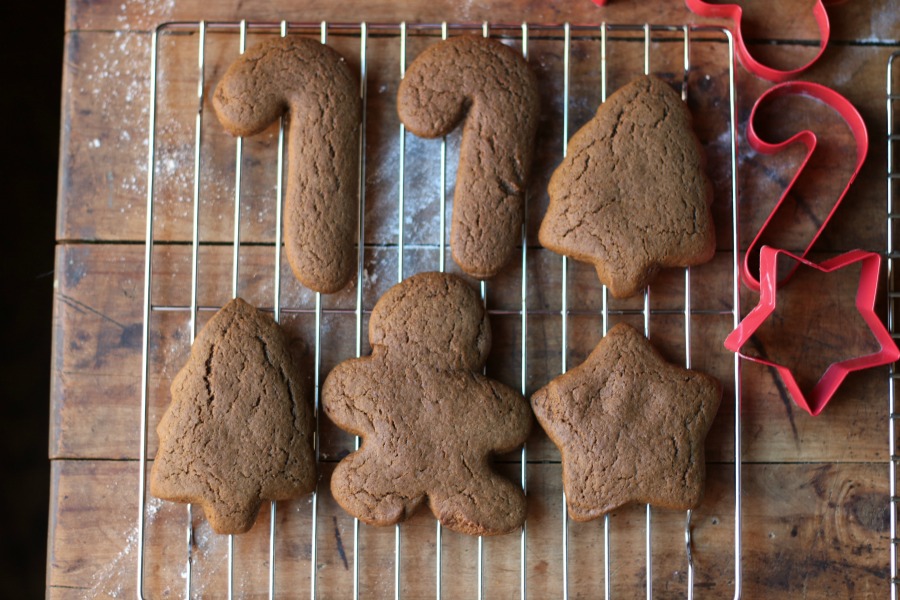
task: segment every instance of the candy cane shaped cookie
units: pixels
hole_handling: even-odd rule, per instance
[[[215,91],[213,105],[221,124],[233,135],[248,136],[261,132],[284,114],[288,117],[288,165],[284,224],[286,255],[297,279],[311,289],[325,293],[333,293],[343,288],[355,273],[354,237],[357,223],[357,213],[360,107],[358,84],[343,57],[329,47],[309,39],[284,37],[251,48],[231,65]]]
[[[536,79],[521,54],[497,41],[473,36],[457,36],[429,47],[412,63],[399,87],[398,108],[400,119],[412,133],[420,137],[433,138],[448,134],[464,119],[451,228],[451,246],[454,259],[468,274],[480,278],[489,278],[496,274],[512,256],[515,247],[520,241],[525,189],[532,160],[535,135],[539,116],[539,96]]]

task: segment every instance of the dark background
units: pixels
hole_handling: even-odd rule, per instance
[[[0,306],[0,391],[0,516],[0,598],[28,599],[44,597],[50,473],[48,455],[48,437],[53,280],[61,78],[64,34],[64,1],[48,2],[5,2],[0,12],[5,24],[2,45],[4,82],[0,102],[4,116],[2,142],[3,181],[0,246],[0,279],[3,291]]]

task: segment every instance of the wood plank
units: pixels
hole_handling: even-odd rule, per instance
[[[887,592],[888,494],[882,464],[744,465],[744,597],[750,598],[833,597],[880,598]],[[49,591],[56,597],[82,596],[115,597],[133,593],[136,577],[137,529],[136,463],[117,461],[54,461],[53,501],[59,508],[51,533]],[[697,599],[730,597],[734,591],[732,466],[711,464],[706,495],[692,522]],[[529,508],[527,559],[528,591],[534,597],[560,597],[562,587],[560,466],[556,464],[529,465]],[[182,595],[186,520],[184,506],[150,499],[148,505],[145,553],[146,596]],[[278,504],[276,546],[276,590],[303,598],[309,589],[311,513],[309,498]],[[350,592],[353,555],[352,521],[324,491],[319,496],[317,571],[320,589],[341,598]],[[611,518],[612,587],[615,597],[637,597],[644,592],[644,508],[632,506],[616,511]],[[660,598],[685,597],[684,512],[657,510],[653,512],[654,589]],[[400,581],[404,597],[431,597],[434,589],[434,519],[425,511],[401,526],[401,551],[405,562]],[[574,597],[595,596],[603,592],[603,522],[569,523],[569,586]],[[382,597],[393,592],[394,530],[363,526],[360,535],[360,584],[364,594]],[[236,537],[235,588],[246,598],[264,597],[268,579],[268,513],[263,513],[250,533]],[[202,515],[194,519],[194,591],[210,597],[222,596],[226,583],[226,538],[212,534]],[[519,535],[485,539],[485,592],[488,597],[518,595]],[[448,598],[472,595],[475,583],[475,539],[445,532],[442,546],[443,592]],[[330,466],[326,466],[319,490],[327,490]]]
[[[54,379],[59,425],[53,429],[52,456],[134,458],[139,419],[141,289],[143,278],[143,250],[140,246],[66,245],[59,250],[57,365]],[[190,271],[190,249],[186,246],[158,246],[155,254],[153,304],[158,307],[151,323],[151,430],[167,403],[169,382],[186,358]],[[559,346],[559,295],[560,258],[548,251],[535,251],[530,255],[529,322],[528,391],[536,390],[559,371],[559,354],[550,349]],[[489,305],[494,312],[494,351],[490,371],[509,384],[520,388],[521,330],[519,276],[501,285],[489,286]],[[601,322],[598,287],[592,268],[571,269],[572,316],[583,324],[570,338],[570,360],[582,361],[599,338]],[[355,354],[356,320],[354,312],[356,291],[352,289],[325,299],[323,337],[323,376],[339,361]],[[314,339],[314,299],[294,279],[284,264],[282,303],[286,325],[295,337],[299,354],[310,373]],[[231,248],[209,245],[201,250],[199,300],[202,307],[220,307],[230,296]],[[261,307],[272,306],[272,249],[254,246],[241,251],[241,295]],[[364,306],[366,313],[393,283],[389,276],[396,271],[396,250],[371,249],[366,267],[372,275],[364,281]],[[683,310],[683,275],[678,271],[665,274],[653,302],[655,310]],[[661,315],[656,335],[659,344],[666,342],[675,359],[683,353],[678,336],[681,316]],[[408,274],[435,267],[435,251],[411,250],[406,255]],[[695,300],[695,309],[719,310],[729,292],[723,289],[719,295],[705,294]],[[730,359],[722,349],[707,366],[726,382],[730,376]],[[708,335],[724,335],[725,316],[696,317],[717,325],[709,333],[695,338],[698,347],[714,343],[705,341]],[[709,293],[714,278],[698,267],[693,280]],[[612,311],[635,310],[640,306],[633,301],[611,304]],[[106,294],[101,284],[112,281],[121,287],[121,293]],[[723,256],[707,268],[728,271],[728,258]],[[213,311],[204,309],[200,316],[204,323]],[[339,435],[339,448],[346,448],[347,437]],[[579,289],[593,290],[580,301]]]
[[[489,19],[498,22],[518,23],[525,19],[531,22],[560,22],[567,19],[573,22],[598,22],[604,18],[611,22],[627,18],[634,22],[682,22],[692,16],[682,4],[672,4],[652,11],[639,6],[626,6],[624,2],[613,3],[602,12],[593,5],[582,3],[567,6],[565,11],[546,3],[505,0],[490,3],[478,2],[461,3],[442,0],[435,2],[409,1],[400,11],[394,2],[379,0],[361,5],[346,1],[307,0],[301,7],[284,3],[267,3],[256,0],[242,3],[226,2],[208,5],[192,1],[169,2],[154,0],[142,9],[135,3],[89,2],[82,0],[68,0],[67,30],[80,29],[134,29],[147,30],[161,22],[171,20],[213,20],[232,19],[238,16],[260,20],[318,21],[322,19],[348,21],[390,22],[404,19],[417,22],[438,22],[442,21],[479,22]],[[800,34],[802,29],[794,29],[794,34]]]
[[[139,429],[143,246],[63,245],[57,251],[56,346],[53,376],[53,424],[50,453],[53,458],[137,458]],[[852,375],[824,414],[812,419],[793,405],[770,370],[745,362],[743,398],[744,460],[757,462],[880,461],[886,459],[887,377],[884,368]],[[152,322],[149,431],[151,456],[156,449],[154,427],[169,401],[168,385],[187,357],[190,290],[190,246],[159,246],[155,251]],[[560,367],[560,258],[545,250],[534,250],[529,256],[526,389],[529,394],[558,374]],[[729,315],[697,314],[692,319],[692,366],[715,374],[726,386],[725,400],[707,445],[711,461],[731,461],[733,444],[733,359],[721,344],[732,323]],[[521,383],[520,275],[488,288],[494,338],[489,373],[519,390]],[[579,364],[602,336],[601,294],[592,268],[570,265],[569,365]],[[655,313],[651,320],[651,339],[674,362],[683,362],[683,273],[677,270],[662,275],[651,296]],[[322,341],[322,377],[341,360],[356,355],[355,289],[325,299]],[[282,265],[284,320],[307,372],[311,374],[314,345],[314,299],[293,279],[286,265]],[[203,246],[200,255],[199,299],[202,322],[231,297],[231,247]],[[776,357],[779,346],[810,360],[836,339],[848,341],[851,328],[841,319],[816,319],[824,344],[813,347],[782,321],[763,338],[763,349]],[[253,246],[241,250],[240,294],[261,307],[272,307],[273,248]],[[730,255],[720,255],[713,263],[692,270],[693,309],[719,311],[730,302],[730,287],[722,273],[730,273]],[[368,273],[363,292],[365,312],[391,284],[396,272],[396,250],[372,248],[367,254]],[[801,305],[814,317],[818,306],[853,303],[855,279],[845,276],[832,292],[803,296]],[[327,425],[323,427],[323,452],[336,457],[350,448],[351,438]],[[412,250],[406,253],[407,275],[436,267],[435,250]],[[559,454],[538,429],[528,443],[530,460],[555,460]],[[639,303],[612,303],[611,323],[625,319],[642,328]],[[800,274],[797,283],[801,291],[815,285]],[[368,351],[364,321],[363,348]]]
[[[65,240],[142,241],[145,229],[149,60],[149,40],[143,33],[93,32],[68,34],[66,68],[58,239]],[[158,111],[155,210],[158,240],[190,240],[196,79],[196,36],[168,35],[162,37],[160,55],[161,78]],[[366,233],[369,244],[394,244],[397,238],[398,124],[393,105],[398,76],[397,40],[372,38],[369,50],[369,103],[367,141]],[[690,99],[699,135],[707,148],[711,176],[716,186],[715,212],[720,249],[730,247],[730,150],[723,107],[727,106],[727,82],[720,44],[694,42],[692,66],[699,71],[691,80]],[[802,120],[774,119],[769,131],[778,137],[800,122],[825,135],[821,157],[813,160],[795,195],[798,203],[784,225],[790,231],[774,239],[787,247],[802,247],[840,189],[848,166],[843,149],[851,138],[828,110],[812,108]],[[897,47],[849,46],[830,54],[804,77],[835,87],[858,106],[870,128],[873,141],[885,127],[883,84],[887,56]],[[532,244],[547,204],[546,184],[562,153],[562,75],[560,41],[534,39],[529,49],[543,83],[544,117],[539,132],[538,153],[529,202],[529,233]],[[873,144],[868,162],[845,204],[818,244],[826,252],[861,247],[880,249],[883,245],[884,144]],[[228,241],[233,234],[234,142],[219,126],[211,110],[206,110],[202,148],[200,227],[205,240]],[[272,240],[275,224],[275,128],[245,142],[242,190],[242,237],[247,241]],[[439,143],[407,136],[405,243],[437,243],[440,233],[435,224],[439,189]],[[741,143],[742,240],[748,244],[803,156],[799,148],[778,157],[759,156]],[[599,42],[585,41],[574,43],[570,135],[593,114],[599,99]],[[610,91],[641,71],[642,43],[631,41],[610,42]],[[209,34],[206,73],[209,91],[237,52],[236,35]],[[741,136],[752,103],[770,84],[742,75],[738,81]],[[680,66],[679,44],[660,44],[654,51],[654,68],[675,78]],[[334,35],[331,41],[356,65],[359,42]],[[450,136],[448,181],[453,181],[459,136]],[[409,60],[429,41],[410,39]],[[784,52],[800,53],[805,47],[787,45]],[[116,127],[110,127],[109,115],[116,115]]]
[[[225,20],[239,18],[266,20],[317,21],[322,20],[363,20],[374,22],[404,20],[422,22],[458,21],[479,22],[485,20],[514,23],[524,20],[531,22],[628,22],[677,23],[699,21],[682,3],[668,3],[650,6],[625,0],[613,0],[601,10],[587,1],[566,4],[565,10],[551,3],[515,0],[453,2],[449,0],[426,1],[416,0],[407,1],[401,10],[389,0],[376,0],[361,4],[346,0],[306,0],[303,5],[257,0],[232,0],[210,4],[195,0],[125,0],[67,0],[66,30],[81,29],[113,30],[118,29],[147,30],[161,22],[172,20]],[[811,13],[814,0],[786,3],[775,0],[759,0],[744,5],[748,39],[818,40],[818,29]],[[875,0],[854,6],[842,3],[828,7],[832,28],[832,40],[838,42],[867,39],[866,34],[877,40],[897,39],[897,15],[890,0]],[[788,63],[785,67],[800,65]]]

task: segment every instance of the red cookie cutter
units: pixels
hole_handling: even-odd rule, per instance
[[[816,416],[823,410],[847,375],[851,372],[894,362],[900,358],[900,352],[890,334],[876,314],[874,308],[880,270],[880,254],[855,250],[825,261],[818,265],[786,251],[765,246],[760,253],[760,268],[762,284],[759,304],[743,319],[735,330],[725,340],[725,347],[746,359],[775,368],[780,375],[794,401],[811,415]],[[825,273],[830,273],[860,262],[862,266],[856,298],[856,307],[881,347],[879,352],[853,358],[831,364],[806,398],[796,381],[790,368],[758,357],[745,355],[739,351],[775,310],[777,286],[777,262],[781,254],[801,264]]]
[[[855,107],[842,95],[827,87],[815,83],[798,81],[779,84],[764,92],[753,106],[748,123],[747,135],[750,146],[755,150],[764,154],[775,154],[796,142],[802,143],[807,149],[807,153],[795,174],[746,251],[743,263],[742,275],[746,285],[755,291],[759,291],[760,283],[752,271],[751,262],[764,234],[777,212],[791,192],[802,171],[806,166],[817,146],[817,135],[811,131],[804,130],[779,143],[770,143],[761,139],[756,132],[755,120],[758,109],[768,100],[787,95],[799,95],[811,97],[821,101],[836,111],[848,125],[856,141],[856,158],[854,170],[846,185],[819,228],[812,237],[802,254],[805,257],[831,219],[861,169],[867,155],[869,143],[865,122]],[[791,271],[784,279],[790,278]]]
[[[733,22],[733,33],[736,44],[736,51],[743,66],[754,75],[772,82],[782,82],[795,77],[814,63],[820,58],[826,47],[830,36],[830,23],[825,6],[839,3],[846,0],[817,0],[813,8],[813,13],[818,25],[820,36],[820,44],[818,52],[807,64],[792,70],[780,70],[762,64],[752,56],[744,40],[742,29],[742,10],[740,6],[735,4],[715,4],[700,0],[685,0],[688,9],[698,15],[713,18],[727,18]]]

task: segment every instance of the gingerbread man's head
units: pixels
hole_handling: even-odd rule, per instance
[[[416,275],[389,290],[375,305],[369,325],[369,339],[376,352],[400,351],[404,356],[418,355],[420,359],[441,367],[478,371],[484,365],[491,345],[490,326],[483,303],[473,289],[457,277],[443,273],[430,272]],[[470,315],[479,315],[473,320]]]

